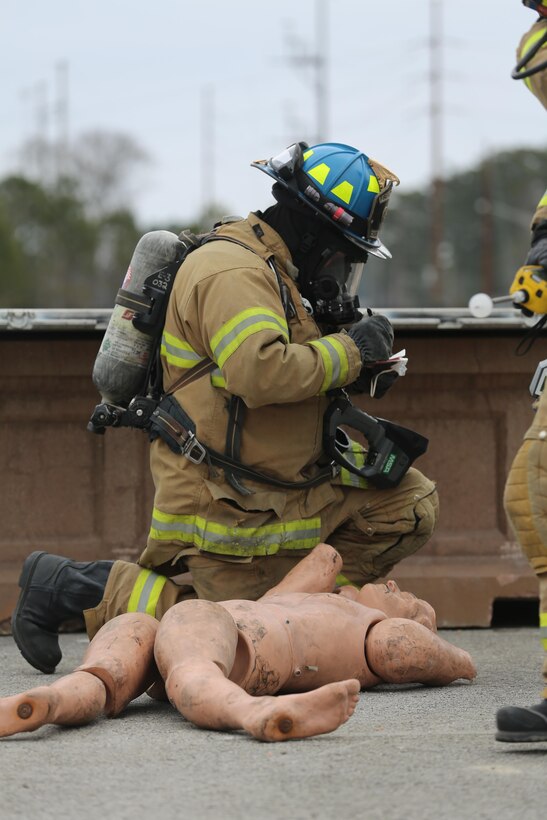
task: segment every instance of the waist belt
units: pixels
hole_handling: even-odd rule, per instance
[[[254,481],[285,489],[310,488],[333,478],[338,474],[340,468],[333,463],[322,468],[311,478],[296,482],[288,481],[257,471],[233,458],[202,444],[197,438],[195,432],[195,424],[172,395],[168,394],[149,412],[151,441],[160,436],[174,453],[183,455],[193,463],[200,464],[205,460],[229,472]],[[149,399],[139,399],[145,402]]]

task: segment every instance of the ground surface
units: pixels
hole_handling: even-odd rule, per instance
[[[442,636],[472,653],[479,669],[477,681],[437,689],[388,687],[362,694],[357,711],[348,723],[332,734],[308,740],[266,745],[241,734],[199,731],[178,716],[171,706],[140,697],[122,717],[74,729],[44,727],[35,733],[0,740],[0,820],[32,817],[38,820],[72,820],[100,818],[107,820],[163,820],[280,819],[303,820],[341,817],[380,820],[538,819],[547,817],[547,743],[505,744],[494,741],[494,714],[499,705],[513,704],[530,705],[538,700],[542,652],[535,628],[488,630],[443,630]],[[23,660],[10,637],[0,638],[0,695],[12,694],[55,679],[32,670]],[[88,642],[84,634],[62,636],[64,656],[58,672],[67,674],[77,664]]]

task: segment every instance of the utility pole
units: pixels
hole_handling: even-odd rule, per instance
[[[57,166],[56,170],[57,180],[58,182],[67,171],[67,167],[69,139],[68,85],[68,62],[62,61],[55,65],[56,79],[56,91],[55,116],[57,129],[56,140],[56,158]]]
[[[481,288],[484,293],[494,294],[494,234],[492,184],[492,168],[490,162],[486,156],[480,166],[480,187],[479,210],[481,240],[480,249],[481,283]]]
[[[444,298],[444,267],[442,249],[444,234],[444,193],[443,170],[443,134],[442,130],[443,116],[442,81],[442,25],[440,0],[430,0],[430,35],[429,39],[430,57],[430,136],[431,166],[431,232],[430,236],[431,246],[431,265],[434,275],[431,290],[433,301],[438,305],[442,305]]]
[[[201,90],[200,144],[201,148],[201,205],[203,214],[214,202],[215,198],[215,190],[214,186],[215,180],[215,110],[214,87],[209,84],[203,86]]]
[[[315,77],[316,95],[316,143],[325,141],[328,128],[329,113],[328,108],[328,46],[327,33],[328,29],[327,20],[328,9],[327,4],[329,0],[315,0],[316,32]]]
[[[314,49],[310,52],[306,44],[287,31],[285,36],[290,52],[287,61],[297,68],[311,69],[313,73],[313,84],[315,99],[315,116],[316,120],[314,142],[323,142],[327,138],[329,117],[328,66],[328,0],[315,0],[315,40]]]
[[[48,171],[46,144],[48,137],[49,119],[48,96],[48,89],[46,81],[39,81],[29,88],[23,89],[20,95],[24,101],[30,101],[32,122],[31,129],[31,134],[23,153],[23,161],[25,161],[25,153],[30,167],[24,170],[34,174],[43,183],[46,179]]]

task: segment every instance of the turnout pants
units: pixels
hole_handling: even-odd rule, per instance
[[[429,539],[438,518],[438,497],[434,484],[416,469],[411,468],[397,487],[389,490],[340,486],[333,486],[337,499],[321,512],[321,540],[334,546],[342,556],[344,564],[339,584],[351,583],[359,586],[386,576],[399,561],[415,552]],[[164,564],[160,567],[147,567],[117,560],[112,567],[101,603],[96,608],[85,611],[87,631],[91,639],[105,622],[126,611],[144,611],[159,619],[172,606],[179,601],[197,597],[214,601],[234,599],[257,599],[274,586],[307,554],[308,550],[281,550],[274,555],[246,558],[205,553],[185,556],[183,566],[178,562],[174,572],[189,570],[193,585],[179,585],[166,576],[175,574]],[[173,553],[179,553],[180,545],[174,544]]]
[[[540,631],[544,651],[543,676],[544,689],[542,697],[547,699],[547,390],[540,397],[535,417],[514,460],[506,482],[504,497],[505,509],[521,547],[538,577],[540,605],[539,609]]]

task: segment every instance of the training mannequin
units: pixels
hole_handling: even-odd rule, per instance
[[[48,686],[39,687],[19,695],[0,699],[0,737],[36,729],[45,724],[79,725],[100,715],[117,716],[129,702],[148,690],[152,697],[167,697],[185,718],[202,728],[221,730],[243,729],[256,738],[267,742],[306,737],[333,731],[351,717],[359,700],[359,692],[384,682],[444,685],[460,678],[471,680],[477,673],[470,655],[436,635],[434,612],[430,605],[399,589],[395,583],[365,585],[361,590],[345,586],[338,594],[332,593],[343,560],[334,548],[321,543],[259,601],[229,601],[218,603],[201,600],[184,601],[171,608],[160,622],[143,613],[125,613],[106,623],[92,641],[78,670]]]

